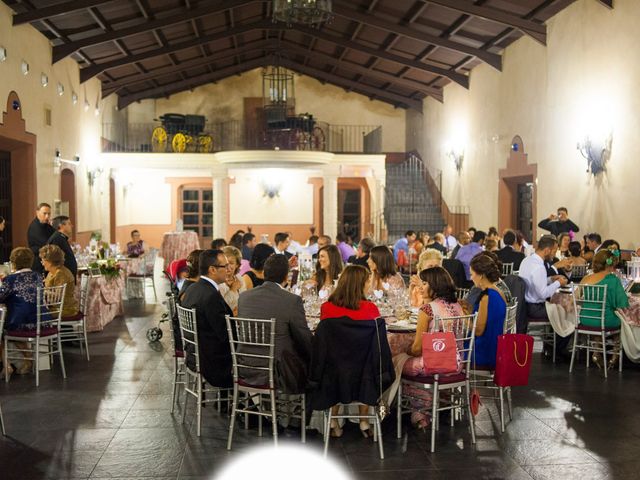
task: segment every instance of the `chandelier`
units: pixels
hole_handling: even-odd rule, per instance
[[[273,0],[273,20],[283,22],[289,25],[296,23],[312,25],[317,25],[329,21],[333,17],[332,10],[332,0]]]

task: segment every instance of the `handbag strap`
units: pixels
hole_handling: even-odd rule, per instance
[[[379,389],[380,397],[383,393],[382,388],[382,363],[381,346],[379,330],[378,323],[378,319],[374,319],[374,324],[375,322],[377,341],[378,346],[379,362]]]
[[[528,359],[528,344],[529,343],[525,342],[525,358],[523,363],[520,363],[517,356],[517,343],[514,339],[513,343],[514,347],[514,358],[517,365],[521,367],[525,367],[527,363]]]

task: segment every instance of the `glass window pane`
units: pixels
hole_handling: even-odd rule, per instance
[[[212,227],[203,227],[202,232],[203,232],[202,235],[204,237],[212,237],[213,235],[213,231]]]
[[[211,203],[203,203],[202,206],[202,211],[205,213],[212,213],[213,211],[213,204]]]
[[[184,215],[183,221],[185,226],[186,225],[198,225],[199,223],[198,218],[199,220],[198,215]]]
[[[213,194],[212,190],[208,190],[202,190],[202,200],[205,201],[212,201]]]
[[[186,227],[185,225],[184,230],[187,231],[193,231],[197,233],[199,233],[199,228],[197,227]]]
[[[211,214],[206,214],[202,215],[202,224],[205,225],[212,225],[213,219],[213,215]]]
[[[184,190],[183,193],[183,200],[187,200],[196,201],[199,199],[199,191],[197,190]]]
[[[183,212],[188,213],[198,213],[199,211],[199,204],[194,202],[188,202],[190,203],[185,202],[183,205]]]

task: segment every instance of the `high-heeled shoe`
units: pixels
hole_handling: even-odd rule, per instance
[[[333,438],[338,438],[342,437],[343,433],[343,429],[341,428],[336,420],[332,420],[331,422],[330,431],[330,436]]]
[[[9,379],[14,372],[14,368],[10,365],[7,365],[5,368],[4,366],[0,372],[0,379],[5,377],[5,373],[8,374]],[[6,368],[6,373],[5,371]]]
[[[369,422],[365,420],[366,421],[360,421],[360,431],[364,438],[368,438],[373,437],[373,433],[371,428]]]
[[[33,362],[30,360],[25,360],[21,367],[17,369],[16,373],[19,375],[25,375],[31,373],[33,369]]]
[[[600,369],[602,369],[603,368],[602,363],[602,358],[601,354],[594,353],[591,358],[592,362]]]
[[[607,368],[610,369],[614,368],[616,364],[619,360],[619,358],[618,354],[613,354],[613,356],[608,360],[608,364]]]

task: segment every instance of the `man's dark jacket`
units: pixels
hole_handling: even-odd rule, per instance
[[[28,228],[27,236],[28,238],[28,245],[34,255],[34,263],[31,269],[42,274],[44,270],[39,257],[39,251],[42,246],[46,245],[49,239],[55,232],[54,228],[49,223],[41,223],[37,217],[31,222]]]

